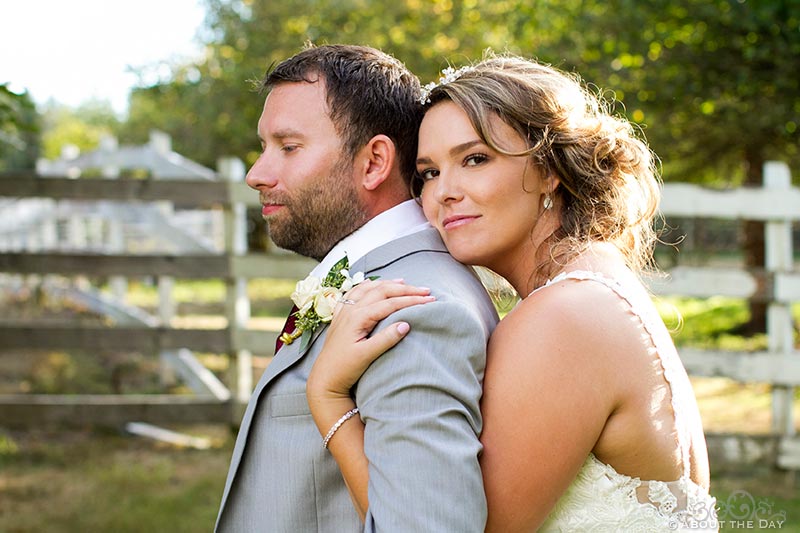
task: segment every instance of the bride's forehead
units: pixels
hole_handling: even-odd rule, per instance
[[[420,152],[433,147],[446,150],[476,141],[492,141],[502,146],[508,146],[510,150],[524,149],[526,143],[522,136],[510,125],[504,121],[496,113],[488,113],[484,122],[480,124],[480,128],[488,138],[483,139],[468,115],[461,107],[451,101],[445,101],[434,105],[425,115],[420,130]]]
[[[464,142],[463,137],[472,137],[478,134],[466,113],[458,106],[451,102],[443,102],[428,110],[423,119],[420,129],[420,137],[441,142],[445,141],[449,142],[454,139],[461,139],[454,142]]]

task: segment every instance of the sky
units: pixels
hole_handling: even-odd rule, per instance
[[[156,64],[162,61],[178,61],[202,56],[202,48],[196,36],[203,22],[204,12],[199,0],[0,0],[0,84],[8,82],[15,93],[27,89],[38,106],[52,100],[74,107],[93,98],[109,101],[117,113],[125,114],[130,88],[137,83],[138,77],[126,69]]]

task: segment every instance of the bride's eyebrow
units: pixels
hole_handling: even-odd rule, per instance
[[[476,145],[481,145],[484,143],[479,139],[475,139],[455,146],[451,148],[448,152],[451,157],[453,157],[471,148]],[[429,164],[433,162],[429,157],[421,157],[416,160],[416,164],[421,165],[425,164]]]

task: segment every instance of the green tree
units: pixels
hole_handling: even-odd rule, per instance
[[[793,166],[796,183],[800,164],[800,77],[800,0],[751,1],[739,0],[662,0],[643,3],[630,0],[607,2],[604,8],[584,11],[585,23],[604,28],[604,32],[584,31],[584,42],[572,47],[574,65],[584,64],[583,71],[608,80],[608,85],[621,90],[630,118],[647,125],[647,137],[664,162],[665,179],[727,185],[761,186],[763,180],[762,171],[765,161],[777,158]],[[764,265],[764,231],[762,223],[745,221],[742,233],[746,267],[760,270]],[[744,330],[755,332],[765,331],[766,303],[753,301],[750,306],[752,320]]]
[[[27,91],[19,94],[11,90],[7,84],[0,84],[0,171],[23,169],[33,169],[39,153],[39,139],[40,125],[35,106]]]
[[[44,131],[42,141],[44,156],[49,159],[59,158],[64,145],[74,145],[82,152],[97,148],[103,135],[116,136],[121,127],[120,122],[109,102],[101,100],[90,100],[75,108],[53,103],[46,105],[43,115],[44,125]]]
[[[664,160],[667,179],[740,183],[746,176],[744,161],[757,170],[764,158],[777,157],[798,163],[797,139],[800,57],[799,0],[754,1],[736,0],[656,0],[644,3],[633,0],[571,0],[531,2],[524,0],[399,0],[391,3],[372,0],[207,0],[206,59],[198,64],[173,67],[173,77],[155,85],[134,90],[128,132],[143,139],[154,125],[165,129],[188,148],[187,155],[211,162],[220,154],[233,153],[251,162],[257,152],[254,129],[263,99],[250,92],[250,81],[260,79],[269,66],[298,51],[304,41],[370,44],[401,58],[425,82],[450,62],[458,64],[479,58],[485,48],[529,55],[582,74],[585,79],[615,92],[630,119],[647,126],[647,137]]]
[[[397,0],[393,2],[370,0],[206,0],[206,60],[175,69],[173,79],[134,91],[131,103],[130,131],[143,138],[152,126],[171,132],[177,151],[211,166],[219,155],[237,155],[250,165],[259,154],[255,130],[263,99],[250,91],[250,80],[259,80],[269,66],[298,51],[303,42],[369,44],[399,57],[426,83],[449,63],[460,64],[480,58],[485,48],[531,56],[579,74],[617,99],[616,109],[640,125],[663,162],[665,180],[694,181],[717,185],[761,184],[763,161],[773,158],[788,161],[798,177],[800,105],[800,0],[558,0]],[[763,264],[763,232],[759,224],[746,224],[747,265],[757,268]],[[754,305],[755,330],[764,314]]]
[[[370,45],[384,50],[403,60],[424,82],[433,79],[448,62],[461,63],[480,57],[484,49],[514,49],[514,35],[508,31],[507,20],[521,2],[478,0],[399,0],[395,2],[380,2],[372,0],[298,0],[279,2],[264,0],[205,0],[208,12],[206,58],[200,64],[183,66],[175,70],[175,78],[152,86],[135,89],[132,95],[127,135],[141,137],[154,126],[171,133],[177,151],[212,167],[217,156],[229,154],[239,156],[249,164],[255,161],[259,150],[255,129],[264,99],[253,92],[253,81],[260,80],[270,66],[299,51],[306,40],[318,44],[338,42]]]
[[[647,136],[658,152],[664,156],[668,179],[687,181],[715,181],[722,184],[760,184],[762,163],[771,158],[783,159],[796,167],[800,161],[798,146],[800,118],[800,32],[800,0],[747,1],[743,0],[660,0],[643,3],[630,0],[603,2],[604,8],[584,11],[584,24],[603,28],[602,32],[586,30],[578,46],[572,43],[569,61],[582,71],[605,81],[609,87],[620,91],[632,119],[648,126]]]
[[[135,89],[132,94],[127,135],[142,138],[150,128],[157,127],[171,134],[176,151],[211,167],[219,155],[235,155],[251,165],[259,155],[256,127],[264,99],[254,92],[255,82],[261,79],[270,66],[299,51],[305,42],[364,44],[380,48],[401,59],[425,81],[432,79],[450,61],[461,63],[480,56],[484,48],[505,49],[512,41],[506,30],[506,19],[515,7],[515,2],[480,0],[400,0],[396,2],[380,2],[372,0],[297,0],[278,2],[263,0],[205,0],[208,12],[206,58],[200,64],[183,66],[175,70],[175,78],[152,86]],[[253,227],[264,231],[258,213],[252,213]],[[264,242],[263,236],[255,236],[251,242]]]

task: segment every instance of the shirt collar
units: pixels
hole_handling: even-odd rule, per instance
[[[387,243],[402,237],[431,227],[424,215],[423,211],[417,202],[413,200],[408,200],[377,215],[353,233],[343,239],[333,247],[318,265],[312,270],[311,275],[322,278],[326,275],[336,262],[347,254],[350,266],[371,251]]]

